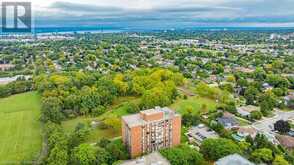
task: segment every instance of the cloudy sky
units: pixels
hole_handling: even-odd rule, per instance
[[[158,25],[171,24],[179,26],[183,24],[208,25],[237,25],[273,26],[294,26],[294,0],[31,0],[36,21],[40,24],[47,24],[56,26],[69,25],[91,25],[113,23],[115,22],[121,25],[125,24],[129,25],[132,24],[145,26],[147,22],[153,25]],[[5,0],[9,2],[14,0]]]

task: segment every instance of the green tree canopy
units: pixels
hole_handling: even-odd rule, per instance
[[[236,153],[241,153],[241,151],[238,145],[236,144],[231,140],[222,138],[217,138],[219,139],[205,139],[202,143],[200,148],[200,152],[203,154],[206,159],[211,160],[217,160],[225,156]]]

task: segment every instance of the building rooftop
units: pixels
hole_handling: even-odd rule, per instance
[[[249,114],[254,111],[258,111],[259,109],[260,108],[252,105],[248,105],[246,106],[238,107],[237,109],[238,113],[242,115],[243,116],[251,115]]]
[[[164,158],[159,152],[153,152],[153,153],[146,155],[142,157],[138,158],[134,160],[129,160],[122,163],[121,165],[170,165],[169,161]]]
[[[123,116],[122,119],[126,124],[130,127],[136,126],[143,125],[151,121],[153,121],[165,119],[169,119],[174,118],[172,117],[179,115],[172,110],[167,107],[159,108],[161,107],[155,107],[154,109],[150,109],[139,112],[141,113],[131,115]],[[154,120],[152,120],[145,118],[145,114],[147,117],[150,116],[157,115],[155,119],[154,117]]]
[[[259,110],[259,107],[257,107],[252,105],[249,105],[245,106],[239,107],[236,109],[246,111],[247,112],[251,112]]]
[[[206,126],[202,124],[197,125],[199,126],[195,126],[190,129],[189,130],[187,134],[188,137],[191,138],[192,138],[197,141],[201,142],[205,139],[210,138],[217,138],[218,136],[218,134],[217,133]]]
[[[238,154],[232,154],[234,155],[229,155],[218,160],[215,164],[218,165],[255,165],[255,164],[249,161]]]
[[[291,149],[293,149],[294,147],[294,137],[282,135],[277,135],[276,137],[280,144],[286,148]]]
[[[257,130],[254,128],[250,126],[246,126],[242,127],[239,127],[238,132],[238,133],[243,135],[246,136],[250,135],[252,138],[256,138],[255,137],[257,133]]]
[[[144,124],[144,120],[141,118],[140,114],[132,114],[134,115],[123,116],[122,119],[123,120],[126,122],[129,127],[136,126]]]
[[[222,116],[224,117],[221,117],[217,118],[217,122],[221,124],[226,128],[229,128],[234,127],[239,125],[237,121],[234,117]]]

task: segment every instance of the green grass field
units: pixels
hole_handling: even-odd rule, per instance
[[[203,113],[212,112],[216,110],[217,103],[213,100],[197,96],[189,97],[189,98],[185,100],[182,99],[176,100],[176,102],[169,107],[182,114],[188,113],[189,108],[194,114],[198,113],[203,114]]]
[[[36,92],[31,92],[27,93],[15,95],[7,98],[0,99],[0,131],[1,129],[0,138],[0,164],[19,164],[20,161],[29,161],[36,158],[38,156],[41,149],[42,141],[41,129],[41,125],[39,121],[40,113],[40,99]]]
[[[102,121],[107,118],[111,116],[121,117],[122,116],[128,114],[127,110],[126,109],[123,105],[123,103],[130,102],[138,102],[139,100],[138,98],[134,97],[121,97],[117,99],[116,99],[113,104],[109,107],[107,112],[98,117],[81,116],[73,119],[62,122],[62,125],[64,129],[67,133],[73,132],[75,128],[78,123],[82,123],[87,124],[91,123],[93,121]],[[111,128],[105,129],[101,129],[97,127],[92,130],[91,129],[90,135],[86,138],[86,142],[89,143],[93,143],[98,142],[102,137],[111,139],[114,138],[121,136],[121,132]]]
[[[123,103],[128,102],[138,102],[139,100],[138,98],[132,97],[121,97],[116,100],[113,105],[109,107],[107,112],[98,117],[81,116],[73,119],[62,122],[62,125],[65,131],[69,133],[73,131],[78,123],[82,123],[87,124],[91,123],[93,121],[102,121],[107,118],[113,116],[120,117],[124,115],[127,115],[128,113],[123,105]],[[187,109],[191,108],[192,109],[192,113],[205,113],[209,111],[214,111],[216,108],[217,103],[213,100],[196,96],[192,96],[194,97],[190,97],[186,100],[180,99],[170,106],[170,108],[171,108],[182,114],[183,114],[187,113]],[[111,128],[107,129],[101,129],[97,127],[92,130],[91,129],[90,135],[86,138],[86,142],[89,143],[94,143],[99,141],[102,137],[111,139],[117,137],[121,136],[121,134],[120,130],[118,131]],[[203,110],[203,104],[206,104],[205,108]]]

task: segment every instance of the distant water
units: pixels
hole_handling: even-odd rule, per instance
[[[113,26],[115,27],[110,26],[106,27],[99,27],[95,26],[91,27],[75,26],[77,27],[39,27],[34,29],[34,32],[38,34],[48,34],[57,33],[62,34],[73,33],[77,32],[78,33],[112,33],[133,32],[152,32],[173,31],[178,31],[182,32],[189,31],[189,32],[194,31],[212,31],[210,32],[217,31],[268,31],[272,32],[283,31],[289,31],[294,32],[294,28],[292,27],[211,27],[199,27],[195,26],[189,27],[185,27],[169,28],[161,27],[154,28],[146,26],[144,27],[121,27]],[[6,34],[0,32],[0,33],[0,35]],[[24,33],[18,33],[21,35]]]
[[[72,33],[74,32],[85,33],[89,32],[94,33],[115,33],[124,32],[124,30],[123,29],[115,28],[107,28],[89,27],[44,27],[42,28],[35,28],[35,33]]]
[[[100,28],[102,27],[45,27],[43,28],[36,28],[35,31],[37,33],[70,33],[75,32],[84,33],[88,32],[95,33],[110,33],[131,32],[140,32],[161,31],[283,31],[294,30],[294,28],[282,27],[202,27],[172,28],[145,28],[147,27],[141,28],[131,28],[111,27],[106,27]]]

